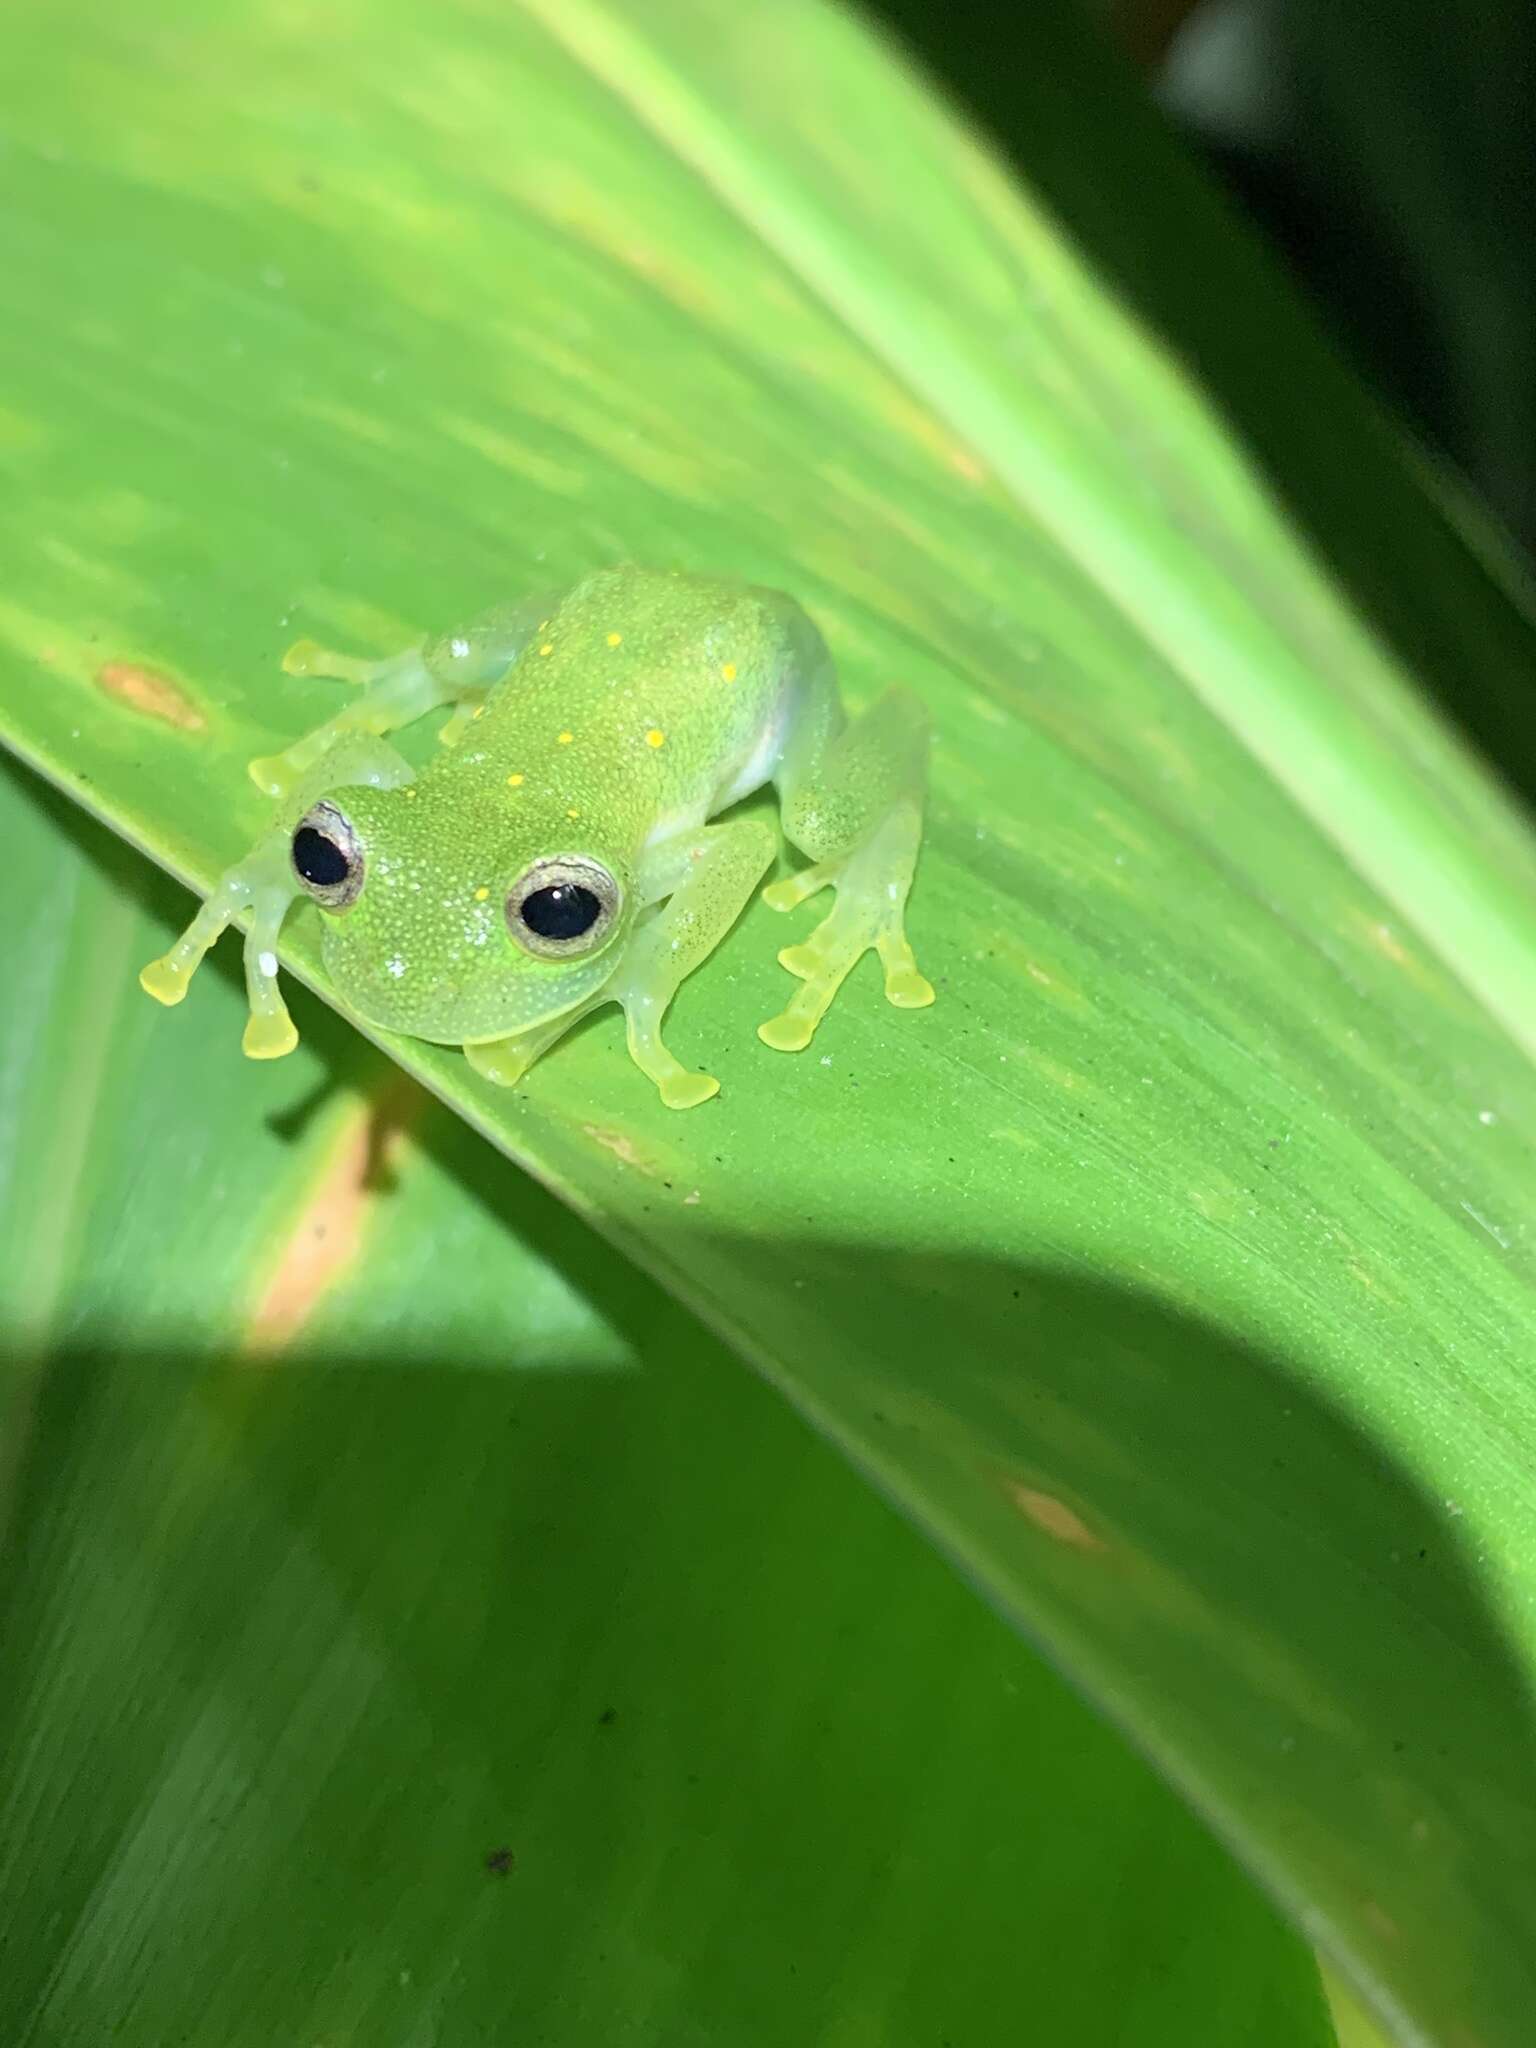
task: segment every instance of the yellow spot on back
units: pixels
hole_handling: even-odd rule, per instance
[[[557,737],[558,744],[564,745],[572,743],[573,739],[573,735],[568,729],[559,733]]]
[[[665,736],[661,729],[651,728],[645,735],[646,743],[653,748],[659,748],[664,744]]]
[[[622,635],[617,632],[610,632],[607,636],[607,645],[611,648],[618,647],[622,642]]]
[[[553,651],[553,646],[551,642],[545,642],[540,646],[538,651],[541,656],[549,656]]]
[[[418,792],[414,787],[408,786],[403,789],[403,796],[406,801],[414,801]]]
[[[485,714],[487,706],[483,703],[475,708],[472,714],[473,719],[481,719]]]
[[[580,818],[580,813],[578,809],[572,808],[567,810],[566,816],[570,820],[576,820]]]
[[[724,681],[728,683],[735,681],[738,672],[735,663],[728,662],[722,665],[720,673]]]
[[[508,786],[515,788],[521,786],[524,782],[525,778],[522,773],[514,773],[509,775],[506,779]]]
[[[482,902],[488,899],[490,892],[488,887],[482,886],[475,890],[474,895],[474,900],[478,902]]]

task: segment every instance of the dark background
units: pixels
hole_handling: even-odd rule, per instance
[[[1060,14],[1062,43],[1097,34],[1114,49],[1127,83],[1144,91],[1301,286],[1342,352],[1415,431],[1466,474],[1528,551],[1536,540],[1536,9],[1522,0],[1057,0],[1035,0],[1040,12]],[[1028,0],[875,0],[874,12],[1020,164],[1028,163],[1042,43],[1024,17]]]
[[[1011,159],[1123,296],[1188,361],[1348,593],[1529,805],[1536,805],[1536,608],[1529,562],[1536,545],[1536,7],[1528,0],[965,0],[869,0],[872,13]],[[1466,560],[1428,538],[1421,489],[1427,481]],[[1161,175],[1146,177],[1147,122],[1163,128]]]

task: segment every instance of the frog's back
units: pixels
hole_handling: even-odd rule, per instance
[[[557,775],[574,805],[585,799],[622,802],[646,820],[705,806],[711,793],[729,786],[762,749],[777,717],[788,674],[786,622],[791,600],[751,586],[622,566],[595,573],[576,585],[558,604],[489,698],[469,753],[509,775]]]

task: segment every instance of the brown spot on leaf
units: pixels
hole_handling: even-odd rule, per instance
[[[624,1165],[633,1167],[650,1177],[656,1177],[658,1170],[654,1162],[648,1159],[628,1134],[623,1131],[588,1123],[582,1126],[583,1134],[611,1153]]]
[[[1014,1504],[1039,1529],[1054,1540],[1088,1552],[1102,1552],[1107,1546],[1066,1503],[1051,1495],[1014,1483],[1008,1488]]]
[[[351,1110],[340,1127],[284,1243],[247,1331],[246,1353],[262,1355],[287,1347],[308,1323],[321,1301],[356,1260],[361,1246],[371,1205],[392,1186],[390,1157],[398,1147],[417,1098],[414,1090],[404,1083],[388,1085],[375,1099]]]
[[[159,670],[135,663],[116,661],[104,663],[97,671],[96,683],[108,695],[129,709],[183,731],[198,732],[207,730],[207,719],[176,682]]]

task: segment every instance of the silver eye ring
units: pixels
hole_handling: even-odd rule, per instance
[[[322,799],[307,812],[293,831],[290,852],[292,868],[305,893],[324,909],[342,912],[356,900],[364,881],[364,859],[353,828],[338,806]]]
[[[622,894],[617,880],[605,866],[589,856],[572,854],[540,859],[526,869],[508,893],[504,910],[509,932],[518,945],[538,958],[555,959],[583,956],[595,950],[609,934],[620,909]]]

